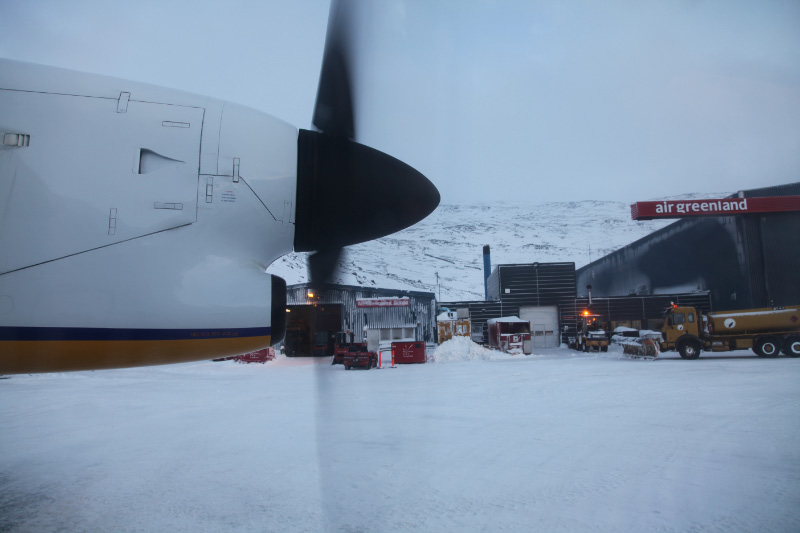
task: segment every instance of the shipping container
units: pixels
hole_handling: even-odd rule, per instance
[[[426,350],[425,343],[421,342],[392,342],[391,347],[394,364],[426,363]]]

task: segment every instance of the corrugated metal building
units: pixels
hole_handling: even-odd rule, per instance
[[[592,285],[593,296],[628,295],[650,295],[680,292],[709,291],[713,310],[725,310],[790,305],[800,303],[800,211],[682,219],[577,270],[577,284],[580,295],[587,295],[586,285]],[[750,198],[776,196],[800,195],[800,183],[742,191],[732,197]]]
[[[378,341],[406,339],[436,343],[436,305],[434,293],[342,285],[312,285],[308,283],[287,286],[287,333],[285,345],[287,355],[311,355],[314,342],[325,333],[329,335],[346,331],[353,332],[355,342],[367,340],[369,349],[376,350]],[[404,305],[376,306],[380,303],[368,302],[372,299],[387,299]]]
[[[663,323],[664,311],[670,302],[695,306],[706,311],[710,310],[709,292],[649,296],[593,297],[591,307],[587,298],[577,296],[576,285],[576,274],[574,263],[531,263],[533,264],[498,265],[488,279],[488,294],[491,301],[469,301],[443,302],[441,306],[453,309],[468,309],[473,331],[472,338],[477,342],[485,342],[486,321],[492,318],[515,316],[531,321],[532,337],[535,348],[554,347],[576,334],[578,316],[584,309],[602,315],[614,325],[622,325],[639,329],[659,329]]]
[[[483,342],[485,338],[486,321],[491,318],[514,316],[531,321],[533,347],[556,347],[559,343],[559,306],[567,305],[573,307],[576,296],[575,281],[575,264],[570,263],[542,263],[499,265],[495,267],[487,281],[487,293],[490,301],[466,302],[450,302],[441,304],[451,309],[468,308],[472,322],[473,340]],[[575,319],[570,325],[575,328]]]
[[[492,272],[487,282],[488,296],[490,300],[500,300],[506,305],[515,305],[519,307],[518,318],[531,321],[532,340],[535,348],[548,347],[557,347],[560,343],[560,330],[565,325],[575,328],[575,320],[559,323],[559,307],[570,304],[576,298],[576,272],[574,262],[556,263],[533,263],[529,264],[498,265]]]

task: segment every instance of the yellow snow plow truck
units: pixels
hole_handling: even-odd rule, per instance
[[[576,338],[574,348],[579,351],[588,352],[589,350],[607,352],[610,343],[603,320],[602,315],[590,314],[589,311],[585,311],[578,317]]]
[[[800,306],[790,306],[717,312],[704,315],[698,310],[692,307],[681,307],[674,304],[666,310],[666,320],[662,330],[661,351],[677,350],[684,359],[697,359],[702,350],[717,352],[734,350],[751,349],[760,357],[777,357],[780,351],[791,357],[800,357]]]

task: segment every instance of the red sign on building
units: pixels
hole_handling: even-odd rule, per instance
[[[410,306],[410,301],[408,297],[401,298],[368,298],[356,299],[356,308],[395,307],[405,307]]]
[[[795,211],[800,211],[800,196],[738,198],[691,200],[658,201],[640,202],[631,205],[631,215],[633,220],[647,220],[659,218],[679,218],[705,216],[720,216]]]

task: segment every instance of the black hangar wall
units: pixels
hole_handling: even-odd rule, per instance
[[[647,295],[709,291],[713,310],[724,310],[798,304],[800,298],[800,212],[786,212],[683,219],[579,269],[576,274],[579,294],[588,295],[586,285],[592,285],[592,294],[596,296]],[[745,198],[800,195],[800,182],[787,185],[742,191],[736,196]]]

